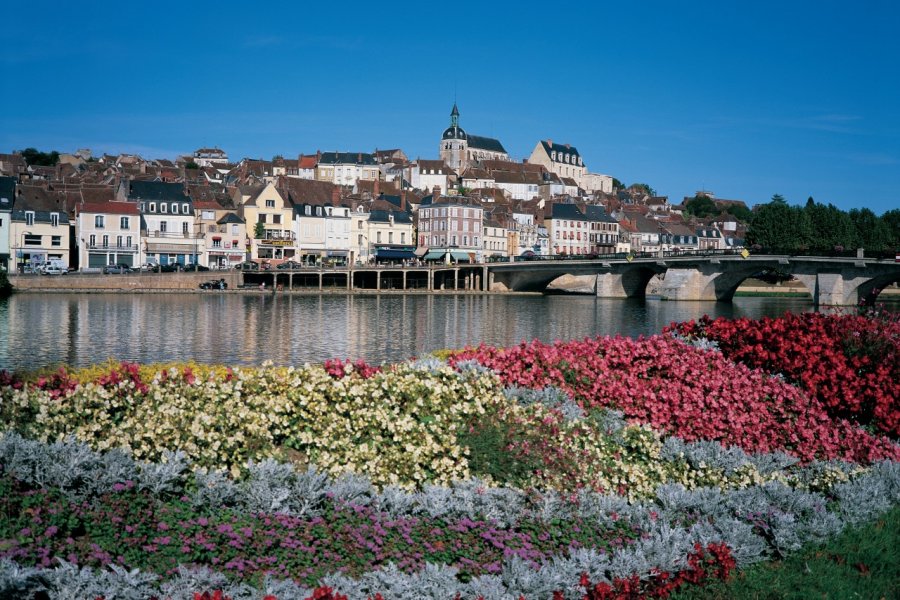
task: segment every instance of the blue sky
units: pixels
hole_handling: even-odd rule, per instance
[[[515,160],[527,157],[540,138],[576,146],[591,171],[612,175],[625,183],[644,182],[676,202],[700,189],[755,205],[779,193],[798,205],[808,197],[846,209],[867,206],[879,214],[900,206],[900,5],[889,1],[835,2],[569,2],[533,4],[520,2],[262,3],[65,3],[32,11],[28,3],[16,2],[5,10],[5,48],[0,59],[0,153],[32,146],[45,151],[137,152],[148,158],[169,157],[216,145],[235,159],[339,150],[355,152],[400,147],[411,157],[434,158],[455,97],[467,132],[499,138]]]

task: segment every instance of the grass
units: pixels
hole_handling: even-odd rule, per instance
[[[892,600],[900,598],[900,507],[896,507],[870,524],[845,531],[822,546],[808,547],[784,560],[758,564],[739,573],[728,582],[714,582],[706,588],[686,588],[672,595],[672,600],[716,600],[720,599],[751,600],[861,599],[870,600]]]

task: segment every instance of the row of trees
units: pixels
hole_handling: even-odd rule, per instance
[[[808,250],[820,252],[829,252],[862,248],[872,251],[886,251],[900,249],[900,209],[889,210],[879,217],[868,208],[853,208],[848,213],[831,204],[825,205],[816,202],[810,197],[804,207],[789,205],[782,196],[776,194],[769,203],[756,207],[752,213],[746,239],[747,244],[788,251],[799,251]]]

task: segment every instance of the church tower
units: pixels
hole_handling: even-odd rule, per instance
[[[455,101],[451,113],[451,124],[443,133],[440,145],[440,158],[459,175],[467,163],[467,155],[468,137],[465,131],[459,127],[459,112]]]

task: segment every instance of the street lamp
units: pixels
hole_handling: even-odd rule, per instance
[[[22,260],[21,271],[24,275],[25,267],[25,255],[24,251],[25,247],[25,240],[26,236],[33,235],[28,231],[23,231],[21,238],[22,239],[20,248],[20,252]]]

